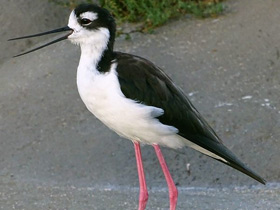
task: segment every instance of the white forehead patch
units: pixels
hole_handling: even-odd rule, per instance
[[[80,16],[81,18],[85,18],[90,20],[93,21],[97,19],[98,17],[97,13],[91,12],[84,12],[86,13],[82,13]]]
[[[74,30],[74,31],[78,31],[81,30],[82,27],[78,24],[76,15],[75,15],[74,11],[72,11],[69,17],[68,26]]]

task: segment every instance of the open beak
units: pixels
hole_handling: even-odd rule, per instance
[[[30,38],[34,37],[41,36],[54,33],[62,32],[66,31],[70,31],[69,33],[55,40],[43,45],[28,51],[14,56],[15,57],[21,56],[29,53],[38,50],[47,46],[63,40],[67,39],[69,35],[71,35],[73,33],[73,29],[72,29],[67,26],[65,27],[53,30],[46,32],[36,34],[32,35],[25,36],[9,39],[8,41],[18,40],[21,39]]]

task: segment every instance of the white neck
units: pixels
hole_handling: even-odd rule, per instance
[[[81,55],[79,65],[79,67],[88,68],[92,70],[93,68],[96,70],[97,65],[101,58],[101,57],[106,49],[109,39],[109,33],[108,29],[102,28],[98,30],[93,32],[88,37],[84,39],[79,43],[81,48]]]
[[[83,66],[87,66],[91,68],[96,68],[97,65],[100,60],[103,53],[106,48],[106,46],[97,46],[81,45],[81,55],[80,59],[79,66],[81,65]]]

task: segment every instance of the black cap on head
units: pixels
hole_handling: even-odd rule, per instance
[[[93,23],[85,26],[82,26],[90,30],[95,29],[97,29],[101,27],[108,28],[108,29],[110,33],[110,39],[114,40],[115,36],[116,26],[115,21],[113,17],[108,10],[99,6],[95,4],[85,4],[85,3],[77,6],[74,10],[74,12],[77,18],[78,18],[78,22],[82,25],[81,23],[81,19],[80,15],[86,12],[92,12],[97,14],[97,19],[92,22]]]

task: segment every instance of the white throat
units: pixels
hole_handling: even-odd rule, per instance
[[[108,29],[104,27],[102,27],[95,29],[88,29],[84,27],[83,27],[78,23],[77,18],[74,12],[73,10],[69,18],[68,26],[73,29],[73,33],[68,37],[69,40],[75,44],[76,44],[80,45],[81,49],[81,56],[79,66],[80,69],[80,66],[96,67],[97,64],[100,60],[103,53],[106,49],[109,41],[110,35],[110,33]],[[87,12],[83,14],[82,15],[94,20],[95,19],[97,18],[97,14]]]
[[[100,29],[90,32],[89,36],[85,38],[86,39],[79,43],[81,48],[81,54],[79,66],[81,65],[86,66],[84,65],[95,66],[96,68],[97,63],[100,61],[101,57],[106,49],[109,41],[109,33],[108,29],[104,28],[100,28]]]

